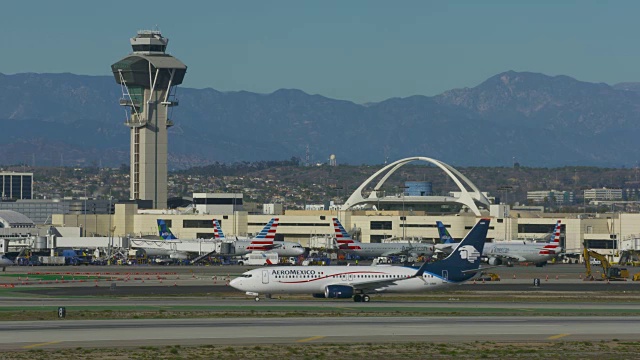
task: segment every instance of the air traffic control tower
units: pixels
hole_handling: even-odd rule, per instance
[[[131,141],[130,158],[130,198],[136,200],[153,200],[153,208],[167,208],[167,164],[168,142],[167,128],[173,125],[169,117],[171,108],[178,105],[175,95],[176,86],[182,83],[187,69],[186,65],[172,56],[165,53],[168,41],[159,31],[144,30],[137,33],[136,37],[130,39],[133,52],[111,66],[116,82],[121,84],[123,96],[120,100],[120,105],[126,108],[126,125],[131,129],[130,136]]]

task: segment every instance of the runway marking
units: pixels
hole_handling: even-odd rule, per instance
[[[572,334],[560,334],[552,336],[551,336],[546,339],[550,340],[554,340],[559,339],[570,335]]]
[[[52,341],[50,342],[38,343],[25,346],[23,346],[23,349],[28,349],[43,346],[55,344],[62,342],[60,341]]]
[[[315,337],[311,337],[303,339],[302,339],[295,341],[299,343],[304,342],[308,342],[321,339],[327,337],[325,336],[313,336]]]

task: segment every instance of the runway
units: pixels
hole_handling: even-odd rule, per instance
[[[637,318],[619,317],[514,317],[493,316],[489,317],[377,317],[355,318],[286,318],[278,319],[262,318],[258,319],[242,318],[208,319],[135,320],[33,321],[0,323],[0,350],[44,348],[97,347],[112,346],[116,343],[120,346],[138,346],[216,344],[241,344],[246,345],[276,343],[282,344],[336,342],[344,343],[363,342],[384,343],[414,341],[447,342],[494,341],[555,341],[560,340],[583,341],[609,340],[636,341],[640,335],[640,329]]]
[[[453,297],[446,301],[375,301],[368,303],[356,303],[349,299],[290,300],[266,299],[256,302],[252,299],[224,299],[190,298],[134,299],[119,298],[115,299],[67,298],[0,298],[0,308],[21,308],[38,310],[45,309],[55,310],[60,306],[67,307],[67,312],[72,311],[76,308],[99,307],[103,308],[154,309],[167,309],[173,307],[190,308],[209,311],[226,311],[230,310],[241,311],[316,311],[347,310],[355,312],[360,311],[389,311],[418,312],[428,309],[438,309],[451,311],[460,310],[515,310],[523,312],[539,310],[550,310],[576,313],[580,312],[597,314],[606,311],[626,311],[640,314],[640,302],[630,303],[623,302],[615,303],[591,302],[579,303],[555,301],[551,302],[475,301],[461,301],[457,298]]]

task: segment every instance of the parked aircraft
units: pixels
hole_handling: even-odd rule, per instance
[[[562,252],[562,248],[560,245],[560,235],[561,221],[558,220],[549,243],[541,243],[526,241],[514,241],[489,243],[484,247],[483,256],[487,257],[489,265],[494,265],[509,264],[513,262],[533,262],[537,267],[541,267]],[[445,252],[450,252],[458,243],[452,243],[446,244],[445,241],[451,239],[450,234],[447,238],[440,229],[441,222],[438,223],[441,244],[436,245],[436,249]]]
[[[446,259],[433,263],[424,263],[419,269],[401,266],[316,266],[296,267],[290,266],[272,267],[250,270],[230,282],[231,286],[253,297],[258,301],[260,294],[311,294],[315,297],[324,298],[353,298],[355,302],[370,302],[369,293],[413,292],[437,289],[448,285],[459,284],[470,279],[480,271],[480,256],[483,250],[490,219],[481,219],[467,235],[456,249]]]
[[[6,271],[6,267],[9,266],[13,266],[15,262],[7,258],[4,254],[8,252],[8,248],[9,240],[7,239],[2,239],[0,244],[1,248],[0,249],[0,267],[2,267],[2,272]]]
[[[305,250],[299,243],[284,241],[275,241],[275,236],[277,229],[279,218],[272,218],[258,234],[255,238],[244,240],[233,240],[235,250],[234,255],[239,256],[248,254],[254,252],[272,252],[276,253],[280,256],[287,257],[295,257],[303,254]],[[226,240],[225,236],[217,219],[213,219],[214,231],[215,238],[221,240]]]
[[[422,256],[420,255],[431,256],[434,252],[434,246],[431,244],[403,242],[385,243],[364,243],[353,240],[341,224],[337,218],[333,218],[334,228],[334,234],[338,248],[346,252],[354,254],[363,257],[383,257],[397,255],[401,255]]]
[[[2,272],[6,271],[6,267],[9,266],[13,266],[14,264],[14,262],[3,255],[0,255],[0,267],[2,267]]]

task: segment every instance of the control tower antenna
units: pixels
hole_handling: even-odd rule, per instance
[[[175,95],[176,86],[182,83],[188,67],[175,57],[165,53],[169,39],[163,37],[159,30],[142,30],[137,33],[136,37],[129,39],[134,52],[110,66],[116,81],[121,85],[123,94],[119,104],[126,109],[125,125],[129,127],[131,144],[130,157],[130,199],[153,200],[153,208],[167,208],[167,164],[168,142],[167,128],[174,124],[168,117],[170,107],[179,105]]]

